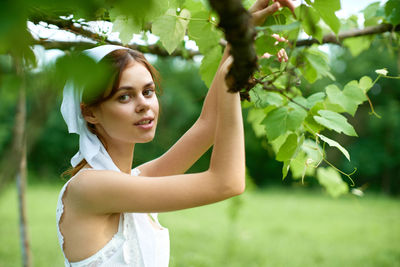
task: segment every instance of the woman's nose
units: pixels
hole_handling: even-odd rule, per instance
[[[137,113],[141,113],[147,111],[149,109],[150,105],[148,98],[147,100],[143,95],[139,95],[141,96],[138,96],[136,100],[137,100],[137,104],[135,108],[135,110]]]

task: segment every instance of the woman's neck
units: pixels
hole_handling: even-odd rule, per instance
[[[107,143],[107,151],[114,163],[121,171],[122,172],[129,174],[131,174],[132,163],[133,161],[134,145],[136,144],[118,143]]]

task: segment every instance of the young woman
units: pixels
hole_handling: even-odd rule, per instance
[[[169,258],[169,230],[160,225],[157,219],[157,213],[189,208],[217,202],[242,193],[245,188],[245,164],[244,141],[241,108],[239,94],[227,93],[225,77],[233,60],[229,55],[229,44],[227,47],[204,103],[200,117],[188,131],[163,155],[132,170],[131,168],[135,144],[149,142],[154,138],[158,118],[159,106],[155,90],[157,79],[156,71],[139,52],[119,46],[105,45],[84,51],[96,60],[109,65],[114,69],[111,74],[110,85],[98,93],[88,92],[68,82],[64,89],[64,96],[61,110],[70,132],[80,134],[79,151],[72,159],[71,179],[65,184],[60,193],[57,208],[57,225],[59,240],[65,259],[65,266],[138,266],[155,267],[168,266]],[[258,0],[251,9],[255,24],[261,24],[269,14],[274,13],[280,6],[278,2],[268,6],[268,1]],[[201,173],[183,174],[212,144],[213,148],[209,169]]]

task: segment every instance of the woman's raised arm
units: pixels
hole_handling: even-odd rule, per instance
[[[220,108],[217,104],[217,93],[215,77],[211,85],[204,102],[201,113],[198,119],[188,131],[166,152],[161,156],[138,167],[143,174],[149,176],[162,176],[178,174],[183,174],[214,144],[214,140],[216,125],[216,118],[215,116]],[[257,0],[249,10],[252,15],[254,25],[261,25],[267,17],[277,11],[281,6],[278,2],[268,5],[269,0]],[[228,43],[225,49],[217,71],[218,72],[230,53],[230,47]]]

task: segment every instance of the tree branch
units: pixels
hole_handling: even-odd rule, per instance
[[[257,58],[253,43],[254,43],[255,31],[251,21],[251,16],[243,6],[240,0],[209,0],[210,5],[218,14],[220,19],[219,26],[224,30],[226,39],[231,46],[231,53],[234,59],[232,66],[226,77],[227,83],[231,92],[237,92],[244,88],[248,88],[249,80],[257,68]]]
[[[296,46],[310,46],[313,44],[323,44],[327,43],[340,44],[344,39],[361,36],[365,36],[369,35],[378,34],[390,31],[400,31],[400,25],[394,26],[390,24],[382,24],[380,25],[367,27],[363,29],[355,29],[346,31],[338,34],[338,36],[332,33],[328,34],[324,36],[321,43],[317,40],[315,38],[311,39],[306,39],[296,41]]]
[[[181,49],[177,49],[170,55],[164,48],[157,44],[149,45],[141,45],[137,44],[123,45],[122,43],[113,41],[114,42],[105,42],[108,44],[114,44],[124,46],[138,51],[142,53],[148,53],[163,57],[173,56],[176,57],[181,57],[187,59],[191,59],[197,55],[202,55],[197,51],[187,49],[183,50]],[[64,51],[73,48],[79,50],[83,50],[95,47],[96,43],[85,41],[56,41],[44,39],[35,39],[35,42],[32,44],[41,45],[46,49],[59,49]]]
[[[57,26],[61,30],[67,31],[79,36],[83,36],[92,40],[97,43],[94,43],[87,41],[65,42],[61,41],[56,41],[40,38],[35,40],[34,44],[42,45],[47,49],[52,49],[69,50],[73,47],[77,49],[82,50],[94,47],[98,42],[103,43],[124,46],[122,43],[117,41],[110,40],[105,36],[91,31],[84,28],[80,22],[76,22],[71,19],[65,19],[44,15],[44,13],[36,13],[30,16],[29,21],[35,24],[39,24],[40,21]],[[157,44],[149,45],[130,44],[125,46],[138,51],[145,53],[149,53],[163,57],[171,56],[180,57],[187,59],[191,59],[196,55],[201,55],[198,51],[187,49],[177,49],[170,55],[164,48]]]

